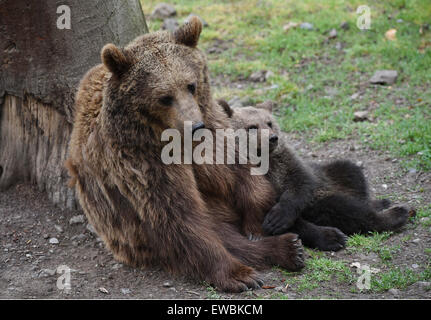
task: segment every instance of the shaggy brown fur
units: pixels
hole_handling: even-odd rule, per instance
[[[175,128],[183,132],[184,121],[188,120],[212,130],[228,127],[228,118],[211,98],[207,67],[204,55],[196,47],[202,26],[200,20],[195,17],[174,33],[158,32],[139,37],[123,49],[107,44],[102,51],[102,64],[91,69],[82,80],[76,98],[76,115],[70,145],[67,166],[75,184],[80,203],[90,222],[118,261],[134,266],[158,265],[173,273],[187,275],[207,281],[222,290],[236,292],[260,286],[261,282],[253,268],[264,268],[276,264],[291,270],[303,268],[302,247],[295,234],[269,237],[259,242],[248,241],[247,233],[261,234],[264,214],[275,202],[273,189],[264,176],[250,176],[248,165],[210,165],[162,164],[161,151],[167,142],[161,142],[161,134],[165,129]]]
[[[276,190],[278,202],[269,212],[265,218],[263,227],[267,234],[281,234],[288,231],[297,233],[303,241],[305,245],[323,250],[339,250],[344,246],[346,238],[344,234],[365,233],[372,231],[394,230],[406,223],[408,216],[408,210],[404,207],[398,206],[387,209],[391,203],[387,200],[370,200],[366,179],[359,167],[347,160],[338,160],[323,164],[303,162],[288,145],[286,139],[279,139],[280,130],[271,113],[272,109],[272,103],[268,101],[255,107],[249,107],[230,109],[226,102],[219,100],[219,104],[231,119],[231,124],[234,129],[244,128],[248,129],[253,128],[258,129],[258,134],[263,129],[269,130],[270,156],[269,170],[267,175]]]

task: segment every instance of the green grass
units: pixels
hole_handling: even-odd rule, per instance
[[[287,270],[280,269],[282,273],[286,278],[286,282],[289,286],[294,287],[296,291],[300,293],[303,292],[311,291],[320,287],[324,282],[335,281],[338,283],[350,284],[354,282],[355,276],[349,267],[347,262],[339,260],[335,260],[325,257],[323,253],[307,249],[307,250],[311,255],[311,257],[305,261],[306,266],[300,274],[286,271]]]
[[[392,288],[400,289],[404,289],[416,282],[421,281],[431,281],[431,267],[429,264],[423,272],[418,273],[411,269],[407,268],[403,269],[399,267],[394,267],[387,271],[377,275],[373,275],[370,282],[372,292],[383,292],[388,290]]]
[[[235,95],[250,97],[251,102],[260,102],[270,98],[278,104],[279,122],[284,130],[299,133],[316,142],[322,142],[337,139],[357,139],[374,149],[388,150],[393,156],[401,159],[404,167],[425,170],[431,170],[431,71],[431,30],[419,34],[420,25],[430,22],[431,2],[427,0],[395,1],[334,0],[322,1],[316,0],[294,1],[276,0],[264,1],[254,0],[220,1],[214,2],[207,0],[176,0],[175,5],[180,23],[192,12],[201,16],[210,25],[202,31],[200,46],[204,50],[214,45],[214,40],[229,41],[228,49],[219,54],[208,54],[208,60],[212,77],[227,78],[235,82],[248,77],[252,72],[264,69],[273,71],[274,75],[267,83],[250,84],[238,90],[234,85],[227,88],[215,88],[215,95],[229,98]],[[370,86],[366,82],[377,69],[396,69],[400,75],[394,86]],[[360,5],[368,5],[371,9],[371,29],[361,31],[356,26],[356,8]],[[315,29],[310,31],[297,28],[284,32],[283,25],[291,21],[313,23]],[[368,109],[374,121],[357,123],[352,121],[354,111]],[[384,33],[391,28],[397,28],[397,39],[392,41],[385,40]],[[144,11],[148,16],[158,1],[142,1]],[[161,25],[160,21],[148,20],[150,31],[158,30]],[[327,40],[328,31],[335,27],[339,33],[336,39]],[[344,30],[338,26],[346,20],[351,28]],[[360,92],[360,99],[351,100],[350,95]],[[336,95],[328,97],[327,91],[336,88]],[[342,51],[336,48],[337,41],[343,46]]]
[[[424,227],[428,227],[431,226],[431,204],[430,204],[428,205],[427,205],[418,209],[415,219],[414,218],[415,222],[422,224]],[[421,222],[421,218],[429,218],[428,220],[422,221]]]
[[[400,250],[400,246],[389,246],[385,245],[385,241],[391,236],[392,232],[388,232],[376,233],[376,232],[369,235],[362,235],[356,234],[349,237],[347,243],[347,250],[353,253],[363,252],[366,253],[375,253],[380,258],[382,262],[388,262],[392,260],[394,254]]]

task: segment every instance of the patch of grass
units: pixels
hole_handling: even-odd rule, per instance
[[[393,259],[395,254],[401,251],[401,244],[389,246],[384,243],[389,239],[393,232],[384,232],[382,233],[373,233],[369,236],[359,235],[355,235],[349,238],[347,247],[348,246],[347,250],[354,252],[364,252],[368,253],[373,252],[379,257],[382,262],[386,264],[390,263]]]
[[[354,276],[351,270],[348,266],[346,262],[333,260],[322,256],[313,256],[305,261],[306,266],[302,274],[288,272],[282,269],[280,270],[286,278],[286,282],[290,286],[294,286],[298,292],[311,291],[321,286],[325,282],[333,280],[339,283],[352,283],[354,280]]]
[[[221,295],[217,292],[215,288],[208,284],[209,283],[204,282],[203,284],[206,288],[207,292],[207,298],[210,299],[219,300],[217,299],[222,299]]]
[[[356,234],[349,237],[347,243],[346,249],[351,252],[355,253],[360,252],[370,253],[371,252],[376,253],[383,262],[387,262],[393,259],[393,253],[400,251],[400,246],[395,246],[389,247],[384,244],[387,239],[391,236],[392,232],[385,232],[379,233],[375,232],[369,235],[362,235]]]
[[[373,275],[370,282],[371,286],[371,290],[374,292],[382,292],[391,289],[391,288],[404,289],[416,282],[421,281],[429,281],[431,278],[431,268],[429,264],[423,272],[418,273],[409,268],[403,269],[398,267],[394,267],[387,271],[376,275]]]
[[[430,204],[428,205],[427,205],[418,209],[415,217],[414,220],[417,223],[419,223],[425,227],[427,227],[431,226],[431,204]],[[426,220],[421,221],[422,219],[423,218],[429,218],[428,220],[424,219]]]

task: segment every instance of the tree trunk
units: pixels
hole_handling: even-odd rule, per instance
[[[100,51],[103,45],[110,42],[120,46],[125,45],[137,36],[148,31],[139,0],[91,0],[87,1],[75,0],[0,0],[0,190],[8,187],[15,183],[28,181],[36,183],[41,190],[46,190],[50,198],[59,206],[72,208],[76,207],[74,192],[67,188],[67,174],[63,166],[72,125],[74,112],[73,107],[74,97],[80,78],[93,66],[100,63]],[[67,10],[64,5],[70,8],[70,29],[67,28]]]

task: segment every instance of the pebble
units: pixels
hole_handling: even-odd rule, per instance
[[[53,237],[54,238],[50,238],[49,241],[50,244],[58,244],[59,242],[59,240],[57,238]]]
[[[419,244],[420,241],[422,241],[418,238],[413,240],[412,239],[412,243]]]
[[[358,112],[354,112],[354,116],[353,121],[357,122],[361,122],[364,121],[369,120],[368,117],[369,112],[367,111],[356,111]]]
[[[373,84],[388,85],[394,84],[396,80],[398,76],[398,75],[397,71],[393,70],[377,70],[374,74],[370,79],[369,81]]]
[[[81,224],[85,222],[85,218],[84,215],[76,215],[78,216],[74,216],[69,220],[69,224],[72,225],[77,224]]]
[[[43,237],[44,239],[48,239],[49,238],[49,234],[44,234]]]
[[[337,31],[334,27],[334,29],[331,29],[329,33],[329,38],[332,39],[333,39],[337,37]]]
[[[412,264],[411,268],[412,267],[414,269],[420,268],[419,267],[419,265],[417,264]]]
[[[283,286],[277,286],[279,287],[275,287],[274,290],[280,292],[282,292],[284,288]]]
[[[97,233],[93,226],[89,223],[87,223],[86,228],[89,232],[97,236]]]
[[[175,7],[169,4],[165,3],[159,3],[154,9],[151,15],[151,18],[156,19],[162,19],[174,16],[177,14]]]
[[[97,290],[100,292],[105,294],[109,294],[109,292],[106,288],[102,287],[101,287]]]
[[[268,71],[266,70],[261,70],[254,72],[249,76],[249,80],[253,82],[262,82],[266,81],[266,75]]]
[[[163,283],[163,287],[164,287],[168,288],[173,286],[173,283],[169,281]]]
[[[359,96],[360,95],[357,91],[357,93],[352,94],[350,97],[351,100],[356,100]]]
[[[131,292],[131,290],[127,288],[121,288],[121,290],[122,294],[127,295],[125,294],[130,294]]]
[[[302,23],[301,23],[299,27],[302,29],[307,30],[313,30],[314,28],[313,24],[306,22]]]
[[[410,174],[416,174],[417,172],[418,171],[414,168],[410,168],[408,172]]]
[[[42,269],[39,273],[39,277],[45,277],[52,276],[56,274],[56,270],[52,269]]]
[[[112,268],[113,270],[117,270],[121,268],[122,266],[122,264],[117,263],[113,265]]]
[[[57,232],[62,233],[63,233],[64,230],[63,229],[60,225],[54,225],[54,229],[55,228]]]

